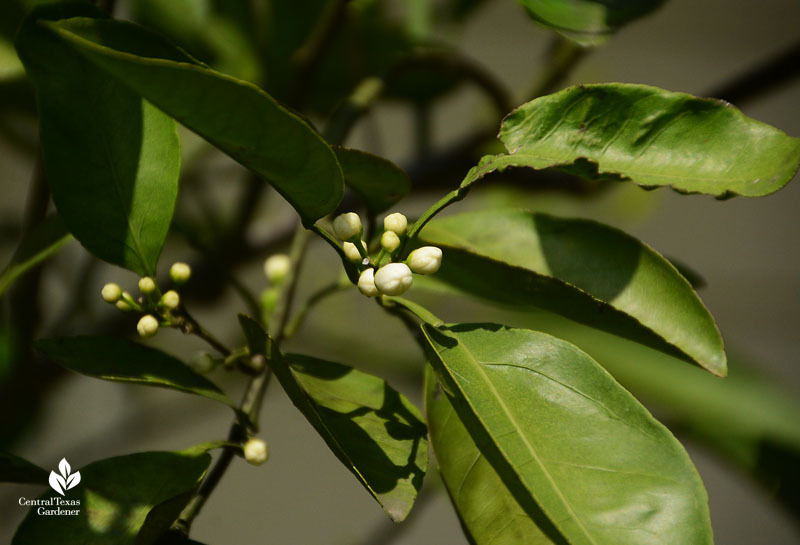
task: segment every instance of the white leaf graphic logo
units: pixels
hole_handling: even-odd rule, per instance
[[[52,470],[49,476],[49,483],[52,488],[61,495],[64,496],[66,491],[78,485],[81,479],[80,472],[77,471],[71,474],[71,467],[64,457],[59,464],[59,469],[60,475],[53,471]]]

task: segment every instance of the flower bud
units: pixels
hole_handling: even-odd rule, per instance
[[[363,259],[356,245],[352,243],[348,242],[343,242],[343,249],[348,259],[355,262],[359,262]],[[366,254],[367,247],[365,241],[361,240],[360,242]]]
[[[380,242],[383,249],[390,253],[394,252],[398,248],[400,244],[400,239],[398,235],[393,231],[385,231],[382,236]]]
[[[374,269],[368,268],[363,271],[360,276],[358,282],[358,287],[362,294],[368,297],[374,297],[380,294],[375,284]]]
[[[426,246],[417,249],[411,252],[407,260],[408,265],[414,273],[425,275],[435,273],[440,267],[442,259],[442,252],[440,248],[431,246]]]
[[[341,240],[348,241],[360,235],[362,231],[362,225],[360,217],[356,213],[348,212],[349,213],[342,214],[336,217],[333,222],[333,226],[334,234]]]
[[[180,304],[180,297],[178,293],[174,290],[170,290],[162,295],[161,299],[161,303],[167,308],[171,310],[176,309]]]
[[[200,374],[206,374],[210,372],[215,368],[216,364],[212,356],[205,352],[197,352],[192,358],[189,365],[194,371]]]
[[[257,373],[261,372],[265,369],[266,365],[266,358],[261,354],[255,354],[247,360],[247,366],[253,371]]]
[[[384,218],[384,230],[393,232],[397,235],[403,235],[406,231],[408,223],[406,216],[400,213],[392,213]]]
[[[122,291],[120,287],[115,283],[106,283],[102,289],[101,293],[102,299],[108,303],[117,303],[122,295]]]
[[[156,290],[156,285],[154,280],[150,277],[143,277],[139,279],[138,285],[139,289],[142,294],[148,295],[152,293]]]
[[[191,276],[191,269],[189,265],[185,263],[180,262],[176,262],[171,266],[170,271],[170,276],[173,282],[177,285],[181,285],[187,283]]]
[[[267,278],[272,285],[281,285],[287,277],[291,268],[291,261],[288,255],[282,254],[275,254],[266,259],[264,263],[264,271]]]
[[[122,299],[119,299],[115,304],[116,308],[120,310],[121,311],[126,312],[132,310],[132,306],[126,301]]]
[[[391,263],[380,268],[375,274],[374,281],[377,288],[382,294],[393,296],[400,295],[409,289],[413,280],[411,271],[407,265],[403,263]]]
[[[148,338],[154,336],[158,332],[159,324],[158,320],[154,316],[150,315],[144,315],[139,321],[137,325],[137,330],[140,336],[144,338]]]
[[[267,445],[264,441],[256,438],[251,438],[244,444],[243,451],[244,457],[248,463],[258,466],[264,464],[267,460],[269,456],[269,453]]]

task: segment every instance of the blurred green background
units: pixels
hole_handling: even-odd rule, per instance
[[[621,228],[699,272],[708,284],[699,293],[719,323],[731,359],[727,390],[718,389],[719,380],[673,359],[542,313],[514,312],[459,298],[442,299],[420,288],[409,293],[448,321],[494,321],[549,330],[580,343],[673,428],[689,450],[708,488],[717,544],[799,544],[798,509],[776,499],[779,487],[758,485],[740,469],[762,461],[797,481],[800,374],[800,251],[800,186],[797,179],[772,197],[724,201],[620,185],[589,197],[484,185],[448,213],[491,206],[525,207],[567,216],[592,217]],[[333,455],[273,382],[263,412],[262,436],[270,443],[272,459],[261,469],[236,461],[194,525],[193,537],[206,543],[354,544],[459,544],[467,542],[434,471],[429,474],[423,499],[398,535],[372,499]],[[800,25],[800,3],[795,0],[669,0],[656,13],[627,27],[583,60],[567,83],[616,81],[649,84],[703,96],[797,42]],[[76,375],[37,376],[38,368],[28,379],[48,384],[42,399],[13,399],[14,414],[2,414],[3,447],[48,469],[65,456],[75,469],[103,457],[136,451],[177,449],[226,435],[230,414],[223,408],[192,396],[103,382]],[[324,301],[286,349],[335,359],[384,376],[418,403],[423,356],[401,325],[352,289]],[[514,93],[513,104],[522,103],[543,66],[553,34],[533,23],[513,0],[485,1],[460,28],[436,28],[437,38],[453,45],[495,73]],[[115,280],[130,290],[137,279],[123,270],[95,262],[74,242],[48,265],[43,277],[41,334],[88,332],[114,315],[99,298],[103,283]],[[3,264],[15,247],[12,226],[21,223],[33,162],[29,152],[36,137],[35,123],[12,106],[13,93],[6,88],[0,98],[9,101],[0,111],[0,217],[3,229],[0,250]],[[182,196],[178,208],[188,216],[201,217],[210,202],[213,215],[231,214],[247,176],[241,167],[183,132],[184,156],[189,159],[202,202]],[[382,103],[355,130],[347,145],[381,154],[405,167],[415,154],[414,110],[403,103]],[[437,102],[432,112],[433,154],[494,119],[491,107],[476,89],[462,86]],[[741,106],[746,114],[800,137],[800,80],[796,79]],[[189,302],[198,317],[222,338],[238,341],[236,314],[245,308],[229,288],[215,305]],[[260,203],[248,236],[256,244],[291,226],[293,212],[273,191]],[[315,241],[301,279],[301,296],[337,278],[338,263],[330,249]],[[33,486],[0,487],[0,542],[8,541],[27,510],[17,505],[17,497],[39,494]],[[205,346],[174,331],[163,331],[151,342],[185,359]],[[265,254],[238,266],[236,274],[256,293],[267,285],[260,268]],[[179,236],[169,238],[161,266],[197,255]],[[404,200],[395,208],[413,217],[439,195],[432,193]],[[235,37],[221,25],[207,28],[207,40],[235,46]],[[0,330],[0,382],[10,378],[7,338]],[[237,398],[242,379],[218,371],[212,376]],[[786,462],[783,448],[765,449],[777,437],[796,450]],[[84,286],[90,302],[73,313],[78,286]],[[413,2],[386,2],[400,19]],[[120,1],[116,9],[123,17],[135,14],[131,4]],[[247,59],[235,58],[237,69],[247,74]],[[770,380],[750,378],[754,369]],[[190,21],[192,12],[182,12],[177,18]],[[10,54],[0,44],[0,62]],[[695,412],[705,417],[696,421],[686,415]]]

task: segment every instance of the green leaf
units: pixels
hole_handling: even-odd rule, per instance
[[[61,545],[106,545],[110,543],[117,545],[151,545],[166,531],[193,495],[212,458],[206,453],[170,452],[144,452],[101,460],[80,468],[81,482],[67,492],[63,498],[51,490],[39,497],[40,500],[80,500],[80,506],[62,506],[61,509],[80,510],[79,516],[46,516],[37,514],[38,507],[32,507],[13,538],[12,545],[39,545],[53,542],[55,536]],[[40,508],[56,509],[56,504]]]
[[[50,257],[73,238],[59,216],[53,216],[47,219],[29,234],[20,244],[9,263],[0,275],[0,296],[2,296],[18,277]]]
[[[202,396],[225,404],[235,408],[236,404],[230,399],[212,382],[192,370],[180,361],[159,350],[116,337],[90,336],[80,336],[38,340],[35,344],[36,348],[53,361],[70,370],[92,377],[112,381],[167,388]]]
[[[68,3],[36,8],[23,24],[17,40],[18,52],[35,87],[40,118],[43,154],[48,183],[57,209],[72,234],[91,252],[102,259],[127,268],[141,275],[153,276],[174,210],[180,166],[180,152],[176,126],[172,119],[68,47],[43,26],[43,22],[79,15],[99,16],[99,11],[88,5]]]
[[[502,125],[499,136],[510,154],[484,157],[461,184],[466,188],[489,172],[510,167],[558,168],[589,178],[606,178],[629,180],[648,188],[669,186],[680,192],[710,194],[718,197],[743,196],[762,196],[778,190],[791,180],[800,166],[800,139],[791,137],[771,126],[748,117],[734,107],[722,101],[701,98],[642,85],[614,83],[576,86],[528,102],[507,116]]]
[[[405,171],[390,161],[380,157],[358,150],[335,146],[334,150],[344,175],[345,184],[355,191],[365,203],[369,212],[375,214],[385,211],[395,204],[410,191],[411,183],[409,178]]]
[[[0,451],[0,482],[43,484],[47,484],[48,472],[26,460],[6,452]]]
[[[62,44],[66,44],[112,76],[146,98],[162,110],[265,179],[296,208],[306,226],[335,210],[343,195],[342,173],[332,149],[308,123],[282,106],[255,85],[217,72],[196,61],[158,35],[143,27],[119,21],[79,18],[49,25]]]
[[[669,543],[713,543],[706,494],[692,463],[678,441],[599,365],[573,345],[542,333],[490,324],[465,324],[437,327],[425,324],[422,328],[431,352],[431,360],[448,398],[476,444],[525,511],[533,517],[537,504],[565,539],[573,545],[637,545]]]
[[[248,338],[252,352],[265,354],[270,367],[291,400],[320,435],[336,456],[359,480],[378,502],[389,517],[396,522],[404,520],[412,508],[427,468],[428,455],[425,425],[417,408],[382,379],[347,366],[310,357],[291,354],[284,356],[272,347],[272,343],[258,324],[247,317],[239,316],[242,326]]]
[[[426,243],[442,247],[444,255],[441,268],[434,278],[461,290],[493,301],[518,306],[533,305],[693,361],[714,374],[725,377],[727,370],[726,358],[721,337],[713,319],[691,286],[667,260],[638,240],[618,230],[593,221],[556,218],[545,214],[520,211],[484,211],[455,215],[434,220],[422,230],[421,239]]]
[[[464,528],[475,545],[546,545],[566,543],[540,511],[537,512],[537,522],[525,512],[489,462],[481,453],[465,427],[454,412],[452,405],[440,391],[431,367],[426,365],[425,380],[425,409],[431,443],[435,453],[441,475]],[[539,527],[547,528],[547,534]]]
[[[584,45],[594,45],[602,43],[618,28],[657,9],[665,0],[518,0],[536,21]]]

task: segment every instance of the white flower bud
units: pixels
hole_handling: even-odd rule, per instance
[[[176,262],[171,266],[170,271],[170,276],[173,282],[177,285],[181,285],[186,283],[190,279],[191,275],[191,269],[189,265],[185,263],[180,262]]]
[[[130,304],[121,298],[120,300],[116,301],[115,305],[118,310],[126,312],[132,310],[132,308]]]
[[[390,253],[394,252],[398,248],[400,244],[400,239],[398,235],[393,231],[385,231],[382,236],[380,242],[383,249]]]
[[[408,223],[406,216],[400,213],[392,213],[384,218],[384,230],[393,232],[397,235],[403,235],[406,231]]]
[[[360,262],[362,259],[361,255],[356,245],[352,243],[348,242],[343,242],[343,249],[348,259],[355,262]],[[366,251],[367,247],[365,241],[361,240],[362,248]]]
[[[248,463],[258,466],[264,464],[267,460],[269,456],[269,453],[267,445],[264,441],[256,438],[250,438],[246,443],[243,448],[244,457]]]
[[[349,213],[342,214],[336,217],[333,222],[333,226],[334,234],[341,240],[348,241],[360,235],[362,231],[362,225],[360,217],[356,213],[348,212]]]
[[[150,315],[144,315],[139,321],[137,325],[137,330],[140,336],[144,338],[148,338],[154,336],[158,332],[159,326],[159,322],[154,316]]]
[[[358,287],[362,294],[368,297],[374,297],[380,294],[375,284],[374,269],[368,268],[363,271],[360,276],[358,282]]]
[[[174,290],[170,290],[162,295],[161,299],[161,303],[167,308],[171,310],[176,309],[180,304],[180,297],[178,293]]]
[[[118,302],[122,294],[121,288],[115,283],[106,283],[102,289],[101,293],[102,299],[108,303],[114,303]]]
[[[393,296],[400,295],[409,289],[413,280],[411,271],[407,265],[403,263],[391,263],[380,268],[375,274],[374,280],[377,288],[382,294]]]
[[[408,257],[407,262],[413,272],[419,274],[425,275],[435,273],[440,267],[442,259],[442,252],[440,248],[431,246],[425,246],[412,251]]]
[[[148,295],[152,293],[156,290],[156,285],[154,280],[150,277],[143,277],[139,279],[138,285],[139,289],[142,294]]]
[[[277,254],[271,256],[265,260],[264,267],[264,271],[267,278],[271,284],[276,285],[282,284],[290,272],[291,266],[291,262],[289,256],[284,254]]]

